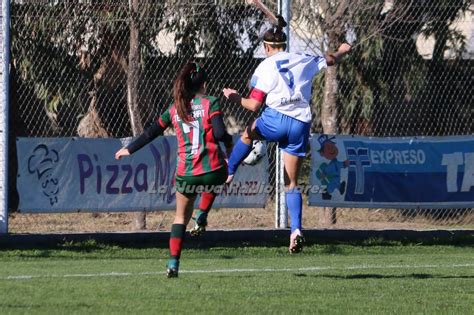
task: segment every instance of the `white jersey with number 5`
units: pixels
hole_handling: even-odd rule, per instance
[[[323,69],[327,67],[326,61],[324,57],[310,55],[297,53],[279,52],[263,61],[257,68],[252,76],[251,83],[252,88],[258,89],[266,94],[266,105],[286,115],[304,122],[310,122],[312,117],[310,107],[313,78]]]

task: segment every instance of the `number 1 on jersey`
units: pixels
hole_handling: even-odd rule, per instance
[[[185,123],[182,124],[184,132],[184,133],[189,134],[192,129],[193,133],[192,140],[191,154],[194,155],[198,153],[199,143],[199,121],[196,120],[191,122]]]
[[[287,68],[282,65],[289,64],[289,60],[287,59],[284,60],[282,60],[276,61],[276,64],[279,71],[281,73],[284,75],[287,75],[288,79],[288,85],[290,89],[293,89],[294,85],[294,77],[293,73]]]

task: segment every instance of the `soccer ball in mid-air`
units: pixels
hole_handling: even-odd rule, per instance
[[[258,140],[254,140],[253,143],[252,149],[248,156],[244,159],[243,163],[247,165],[255,165],[261,161],[265,154],[265,147],[262,141]]]

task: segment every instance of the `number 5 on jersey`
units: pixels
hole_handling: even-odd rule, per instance
[[[287,59],[283,60],[276,61],[276,64],[279,71],[283,76],[284,77],[288,79],[287,83],[290,89],[293,89],[294,85],[294,77],[293,73],[287,68],[282,66],[286,65],[284,64],[289,64],[289,60]]]
[[[194,155],[198,153],[199,143],[199,121],[191,121],[193,122],[184,123],[182,124],[183,128],[185,134],[189,134],[192,129],[192,140],[191,155]]]

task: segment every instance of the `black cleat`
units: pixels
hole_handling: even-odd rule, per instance
[[[304,235],[301,235],[299,231],[294,231],[290,237],[290,241],[289,252],[293,254],[294,253],[300,253],[303,249],[304,243],[305,245],[305,240],[303,236]]]
[[[179,260],[172,258],[168,261],[167,268],[167,278],[176,278],[178,277],[179,267]]]
[[[199,236],[203,234],[206,230],[207,224],[207,213],[201,213],[197,218],[193,218],[194,221],[195,219],[195,224],[193,228],[190,231],[191,236]]]
[[[170,268],[168,268],[167,271],[167,278],[177,278],[178,276],[178,269]]]

